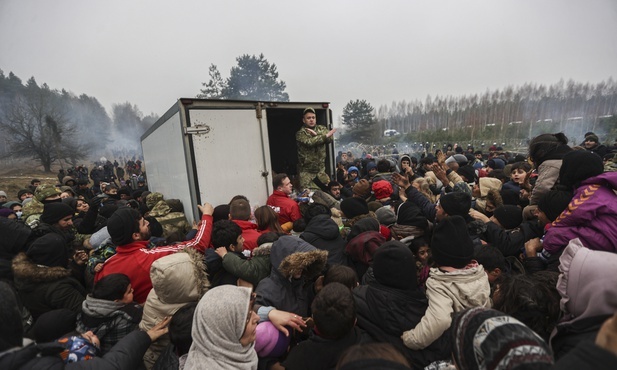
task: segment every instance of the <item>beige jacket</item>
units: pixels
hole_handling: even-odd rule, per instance
[[[481,265],[466,269],[459,269],[452,272],[444,272],[437,268],[431,268],[429,277],[426,283],[426,293],[429,305],[424,316],[416,327],[403,333],[402,338],[406,346],[414,350],[424,349],[441,336],[451,326],[451,314],[470,307],[491,307],[492,303],[490,299],[490,287],[486,273]]]
[[[142,319],[139,325],[140,329],[146,331],[150,329],[167,316],[171,316],[182,307],[188,303],[198,301],[208,289],[210,285],[206,272],[202,254],[192,249],[187,249],[180,252],[163,257],[155,261],[152,265],[150,272],[153,288],[148,295],[144,307]],[[144,363],[147,369],[151,369],[161,353],[169,343],[169,336],[166,334],[151,344],[144,356]]]

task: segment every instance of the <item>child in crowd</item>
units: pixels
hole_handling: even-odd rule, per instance
[[[408,348],[419,350],[427,347],[441,336],[449,327],[451,323],[451,314],[470,307],[491,307],[490,288],[487,276],[482,266],[473,259],[473,245],[469,236],[465,220],[459,216],[449,216],[440,221],[435,228],[431,245],[432,256],[436,266],[430,269],[429,277],[426,283],[426,293],[429,305],[425,315],[417,326],[403,333],[401,337]]]
[[[212,242],[213,248],[206,249],[205,254],[205,261],[207,266],[207,270],[213,287],[226,284],[236,285],[238,277],[226,270],[223,265],[222,259],[227,253],[231,253],[241,259],[246,260],[242,252],[243,251],[244,239],[242,235],[242,229],[235,222],[228,220],[222,220],[217,222],[213,225]]]
[[[418,237],[411,240],[411,242],[409,246],[416,260],[417,276],[418,286],[424,290],[426,281],[428,279],[430,268],[429,262],[431,257],[431,253],[430,248],[427,241],[424,237]]]
[[[100,341],[100,349],[103,355],[107,352],[122,338],[137,328],[142,316],[142,307],[133,302],[133,291],[129,278],[124,274],[110,274],[95,284],[92,294],[88,295],[83,303],[82,310],[77,317],[77,331],[84,333],[90,331],[97,336]]]

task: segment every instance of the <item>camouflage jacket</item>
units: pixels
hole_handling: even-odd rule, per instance
[[[299,170],[303,172],[310,172],[312,173],[325,172],[326,148],[325,144],[329,143],[333,141],[333,137],[325,137],[329,131],[325,126],[317,125],[313,130],[318,134],[314,137],[307,131],[304,125],[296,134],[296,139],[298,147],[298,162]]]
[[[166,239],[174,233],[180,233],[181,235],[180,241],[184,239],[186,233],[192,228],[185,216],[183,212],[172,212],[171,209],[163,199],[155,204],[149,213],[149,216],[155,217],[158,222],[163,226],[163,233],[162,237]]]

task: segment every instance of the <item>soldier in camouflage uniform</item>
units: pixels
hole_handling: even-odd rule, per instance
[[[163,237],[167,240],[170,236],[174,236],[174,240],[183,241],[186,234],[191,228],[191,226],[186,218],[184,213],[180,212],[174,212],[164,199],[162,194],[158,192],[154,192],[149,194],[146,198],[146,204],[150,211],[148,215],[156,218],[156,220],[163,226]]]
[[[325,126],[317,125],[315,112],[313,108],[305,108],[303,116],[303,126],[296,134],[296,138],[298,149],[298,170],[300,178],[300,185],[302,189],[319,189],[313,180],[316,176],[323,184],[327,184],[330,180],[325,171],[326,149],[326,144],[333,142],[333,136],[337,129],[328,130]]]
[[[60,197],[61,191],[53,185],[45,184],[43,185],[39,185],[34,192],[34,195],[32,201],[28,202],[23,208],[22,218],[26,224],[30,224],[38,220],[43,212],[45,202],[60,201]]]

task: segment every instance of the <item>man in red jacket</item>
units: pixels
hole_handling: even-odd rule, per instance
[[[116,253],[105,262],[102,268],[95,276],[95,283],[105,276],[115,273],[122,273],[128,276],[134,291],[134,300],[142,305],[146,300],[148,294],[152,288],[152,283],[150,279],[150,269],[153,262],[162,257],[175,253],[188,247],[196,249],[203,253],[210,243],[212,228],[212,222],[213,206],[206,202],[203,206],[198,205],[199,209],[203,214],[198,231],[194,239],[184,242],[168,246],[162,246],[147,250],[148,241],[150,237],[149,223],[135,210],[129,207],[120,208],[108,219],[107,227],[113,243],[117,245]]]
[[[284,230],[288,231],[292,229],[293,222],[301,218],[302,216],[297,202],[288,197],[292,193],[293,187],[289,178],[285,173],[281,173],[274,176],[273,183],[274,192],[269,197],[267,201],[267,205],[273,208],[278,215],[280,224],[281,224]]]

